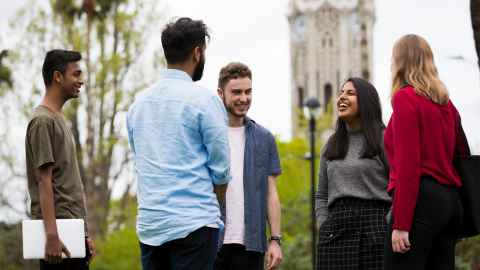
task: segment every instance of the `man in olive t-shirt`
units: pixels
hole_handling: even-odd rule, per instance
[[[67,125],[63,115],[59,112],[55,112],[42,104],[34,110],[27,128],[26,147],[27,172],[29,189],[31,201],[31,214],[34,219],[42,219],[42,215],[40,201],[38,180],[35,175],[36,169],[48,164],[52,164],[52,176],[53,180],[52,184],[53,190],[55,214],[55,218],[72,219],[86,219],[85,200],[83,185],[80,176],[77,161],[75,146],[72,138],[72,134]]]
[[[69,258],[70,253],[59,238],[55,219],[83,219],[86,223],[86,206],[84,189],[80,175],[73,136],[62,113],[62,107],[67,100],[78,97],[83,82],[81,77],[82,73],[78,63],[81,59],[80,53],[72,51],[60,50],[53,50],[48,52],[44,61],[42,72],[46,88],[46,92],[41,103],[32,114],[28,126],[25,140],[27,172],[29,193],[31,200],[31,216],[36,219],[43,219],[46,237],[45,260],[40,260],[40,269],[88,269],[89,260],[95,253],[93,242],[87,237],[87,258],[77,259],[62,259],[62,252]]]

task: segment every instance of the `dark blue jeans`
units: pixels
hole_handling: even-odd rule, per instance
[[[141,258],[143,270],[213,270],[214,263],[216,258],[219,230],[214,228],[203,227],[191,233],[186,238],[172,240],[159,246],[151,246],[140,242]]]
[[[215,270],[264,270],[264,253],[257,252],[251,251],[247,251],[243,245],[237,244],[224,244],[221,248],[218,254],[215,264]]]

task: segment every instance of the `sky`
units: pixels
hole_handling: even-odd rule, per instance
[[[289,0],[245,0],[241,1],[225,0],[166,0],[168,20],[184,16],[204,20],[211,30],[212,38],[207,50],[207,60],[203,79],[198,83],[215,92],[219,69],[231,61],[239,61],[249,65],[253,73],[253,103],[249,113],[251,117],[284,140],[290,139],[291,128],[290,111],[290,88],[291,84],[288,23],[286,17]],[[376,22],[374,32],[374,77],[373,82],[381,96],[385,123],[389,118],[392,110],[389,101],[390,71],[390,57],[394,42],[404,34],[415,33],[425,37],[432,47],[440,76],[449,90],[453,101],[460,111],[468,138],[476,151],[480,151],[480,128],[475,128],[476,119],[480,114],[480,75],[476,62],[471,26],[468,0],[376,0]],[[26,3],[26,0],[2,1],[0,7],[5,16],[0,17],[0,38],[6,38],[1,34],[17,9]]]

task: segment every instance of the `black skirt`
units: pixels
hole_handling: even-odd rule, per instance
[[[368,269],[375,270],[379,270],[383,269],[384,246],[386,234],[386,226],[385,217],[390,207],[390,202],[374,200],[368,200],[352,198],[340,198],[335,201],[333,205],[329,208],[329,212],[326,221],[320,226],[317,248],[316,270],[363,270]]]

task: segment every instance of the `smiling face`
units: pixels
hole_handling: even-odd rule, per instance
[[[64,98],[67,100],[71,98],[75,98],[79,97],[80,89],[83,84],[82,76],[82,72],[78,62],[71,62],[67,64],[64,75],[60,73],[62,79],[60,80],[60,84]]]
[[[352,82],[349,81],[344,84],[337,99],[337,108],[338,116],[347,123],[357,122],[360,120],[358,108],[358,104],[357,91],[354,86]]]
[[[252,83],[251,79],[247,77],[237,78],[229,80],[223,89],[220,89],[219,93],[225,105],[226,109],[231,116],[239,118],[244,118],[246,115],[250,107],[252,98]]]

